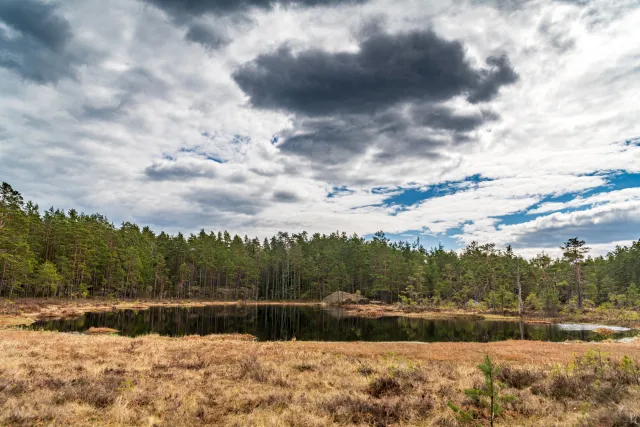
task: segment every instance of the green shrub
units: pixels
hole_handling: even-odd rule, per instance
[[[532,391],[544,394],[557,400],[563,400],[567,398],[604,404],[619,402],[624,394],[628,392],[628,386],[640,385],[640,366],[630,358],[625,356],[619,361],[612,360],[607,354],[594,350],[590,350],[581,357],[578,357],[564,369],[558,369],[551,378],[546,390],[538,387]]]
[[[615,308],[612,302],[604,302],[598,306],[597,311],[600,312],[611,310],[612,310]]]
[[[524,302],[524,307],[525,311],[533,311],[533,312],[541,310],[543,308],[541,302],[538,298],[536,294],[536,293],[531,292],[527,297]]]
[[[503,413],[502,403],[511,402],[515,400],[515,396],[509,395],[502,395],[500,392],[502,385],[498,380],[501,371],[500,367],[493,362],[489,355],[486,355],[482,364],[478,365],[484,376],[484,385],[479,388],[473,388],[464,390],[464,392],[470,399],[477,408],[488,408],[490,425],[493,427],[495,418]],[[466,411],[449,401],[448,405],[456,414],[458,421],[463,422],[468,422],[473,420],[478,415],[472,410]]]

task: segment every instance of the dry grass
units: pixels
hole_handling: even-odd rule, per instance
[[[117,334],[119,331],[116,329],[105,327],[89,327],[91,328],[87,329],[85,333],[92,335],[96,335],[105,334],[107,335],[112,334]]]
[[[459,425],[446,403],[466,404],[463,390],[482,384],[482,376],[476,367],[486,352],[504,367],[500,380],[506,383],[504,392],[515,395],[518,400],[509,404],[497,425],[552,426],[578,425],[609,426],[633,426],[640,413],[640,384],[635,385],[633,375],[618,382],[613,374],[605,374],[597,385],[588,372],[563,370],[574,358],[594,348],[618,361],[624,354],[640,361],[640,343],[554,343],[509,341],[500,343],[371,343],[253,342],[249,336],[216,336],[171,338],[154,335],[132,338],[109,335],[86,335],[14,330],[0,330],[0,425],[15,426],[49,425],[136,426],[170,426],[205,425],[243,426],[415,425],[455,426]],[[575,385],[586,391],[574,396],[569,390]]]
[[[480,320],[494,320],[519,321],[520,317],[515,314],[496,314],[491,312],[462,309],[441,309],[430,307],[377,304],[373,305],[344,305],[345,314],[354,316],[369,317],[373,318],[391,316],[399,316],[416,318],[433,319],[462,318]],[[623,326],[633,328],[640,328],[640,310],[621,309],[602,310],[598,309],[585,309],[579,312],[563,313],[555,317],[546,317],[540,313],[525,313],[523,318],[525,323],[538,324],[548,324],[564,322],[575,323],[596,323],[606,325]],[[607,328],[599,329],[604,335],[608,334]]]
[[[482,320],[487,316],[478,313],[460,309],[456,310],[447,309],[449,310],[438,311],[431,309],[416,307],[403,307],[399,305],[381,304],[361,305],[350,304],[342,306],[346,314],[354,316],[374,318],[392,316],[398,316],[418,318],[435,319],[459,317]]]

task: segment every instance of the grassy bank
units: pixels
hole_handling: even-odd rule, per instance
[[[487,425],[486,411],[468,398],[463,390],[481,385],[484,378],[476,367],[486,353],[504,368],[499,378],[504,385],[501,394],[516,397],[512,402],[503,404],[505,412],[497,419],[497,425],[562,426],[632,426],[640,412],[640,372],[622,375],[620,360],[626,355],[640,361],[640,343],[548,343],[524,341],[511,341],[496,343],[331,343],[309,342],[253,342],[249,336],[218,336],[169,338],[152,335],[136,338],[12,330],[0,330],[0,425],[21,426],[44,425],[165,425],[286,426],[373,425],[421,425],[450,426],[461,425],[447,402],[476,413],[476,424]],[[601,358],[580,368],[583,354],[596,354]],[[601,375],[591,374],[594,366],[601,371]]]
[[[521,318],[515,313],[500,314],[493,312],[468,309],[421,307],[417,306],[387,305],[349,305],[345,306],[346,313],[355,316],[375,317],[394,316],[435,319],[442,318],[459,317],[474,318],[480,320],[510,320],[517,321]],[[523,320],[528,323],[596,323],[606,325],[622,326],[634,328],[640,328],[640,311],[620,309],[602,309],[596,308],[570,312],[561,312],[554,316],[547,316],[542,313],[524,313]]]

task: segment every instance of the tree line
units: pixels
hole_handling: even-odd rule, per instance
[[[24,201],[20,193],[4,182],[0,191],[0,297],[58,297],[175,298],[289,300],[318,300],[337,290],[373,297],[388,296],[393,302],[468,305],[485,304],[491,308],[505,310],[520,304],[525,307],[553,312],[562,304],[581,306],[605,304],[633,307],[640,305],[640,240],[627,247],[618,247],[606,256],[590,257],[584,241],[574,238],[563,244],[563,258],[552,258],[543,253],[531,259],[516,256],[510,247],[501,249],[492,244],[471,243],[459,253],[438,248],[426,249],[417,242],[392,242],[380,231],[370,239],[344,233],[316,234],[283,232],[262,241],[223,232],[200,232],[192,235],[155,233],[149,228],[126,222],[117,227],[100,214],[87,215],[72,209],[67,212],[52,208],[41,213],[37,204]]]

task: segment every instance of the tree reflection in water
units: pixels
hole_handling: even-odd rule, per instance
[[[117,329],[122,335],[135,336],[152,333],[169,336],[202,335],[217,333],[244,333],[254,335],[261,341],[290,340],[294,337],[298,340],[331,341],[410,341],[433,342],[451,341],[482,342],[517,339],[552,341],[577,340],[597,340],[601,338],[598,334],[588,331],[563,331],[556,325],[527,324],[515,321],[487,321],[456,318],[446,319],[426,319],[399,317],[367,318],[344,316],[340,309],[324,309],[317,307],[253,305],[233,305],[226,306],[192,307],[155,307],[141,311],[127,310],[97,313],[89,313],[74,319],[40,321],[30,326],[36,329],[57,330],[63,332],[82,332],[91,327],[107,327]],[[626,333],[619,333],[613,337],[623,337]]]

